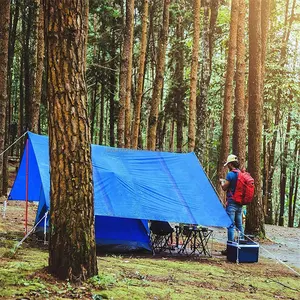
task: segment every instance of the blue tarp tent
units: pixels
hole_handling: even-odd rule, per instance
[[[231,223],[230,219],[221,204],[211,184],[198,161],[194,153],[183,154],[175,153],[134,150],[113,148],[104,146],[92,145],[92,156],[95,212],[96,220],[96,239],[99,243],[110,238],[106,225],[104,230],[101,223],[110,222],[115,225],[114,238],[118,240],[118,232],[125,228],[123,236],[119,233],[119,242],[127,240],[138,242],[137,232],[140,232],[141,242],[145,246],[145,236],[149,243],[147,220],[157,220],[211,226],[228,227]],[[43,217],[45,212],[50,209],[50,186],[48,137],[35,134],[28,132],[28,200],[33,201],[39,201],[36,221]],[[27,151],[25,149],[16,179],[8,199],[17,200],[25,200],[26,164]],[[133,222],[136,222],[136,229],[130,232],[128,228],[134,228]],[[125,236],[127,231],[131,237]],[[124,225],[127,221],[129,226]]]

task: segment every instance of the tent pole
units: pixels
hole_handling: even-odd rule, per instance
[[[25,219],[25,235],[27,234],[27,230],[28,216],[28,178],[29,158],[28,160],[29,156],[28,138],[27,137],[26,144],[26,172],[25,195],[26,204]]]

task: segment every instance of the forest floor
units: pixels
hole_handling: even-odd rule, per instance
[[[121,255],[102,255],[97,257],[99,273],[81,286],[75,286],[66,281],[59,281],[47,273],[48,255],[47,246],[36,240],[34,236],[27,239],[15,253],[11,250],[24,235],[24,202],[10,201],[7,206],[6,217],[0,216],[0,299],[7,299],[171,299],[300,299],[300,278],[288,268],[274,260],[266,258],[269,254],[264,254],[261,247],[259,262],[251,264],[239,264],[227,262],[225,257],[220,255],[220,251],[224,248],[226,237],[226,230],[214,228],[213,254],[211,258],[202,256],[194,257],[153,256],[145,254]],[[267,234],[270,240],[261,241],[260,245],[299,272],[299,236],[300,229],[266,226]],[[29,204],[29,229],[33,225],[35,213],[37,206],[33,203]]]

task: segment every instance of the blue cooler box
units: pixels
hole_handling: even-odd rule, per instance
[[[248,241],[240,241],[239,243],[235,242],[229,242],[228,240],[227,245],[227,260],[232,262],[247,263],[251,263],[258,262],[259,250],[259,244],[254,242]]]

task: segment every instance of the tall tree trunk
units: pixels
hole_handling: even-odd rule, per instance
[[[104,76],[102,76],[101,81],[101,86],[100,103],[100,122],[99,127],[100,131],[99,138],[99,144],[101,145],[103,144],[104,134],[105,127],[104,126],[104,117],[105,99],[105,80]],[[104,63],[104,58],[103,61]],[[104,54],[103,55],[104,57]]]
[[[201,0],[195,0],[193,10],[194,19],[193,30],[193,38],[192,59],[191,66],[190,85],[190,89],[189,112],[189,117],[188,140],[188,148],[189,152],[194,151],[195,147],[196,123],[196,112],[197,82],[198,60],[199,47],[200,23],[200,10]]]
[[[144,0],[143,3],[142,25],[141,34],[141,46],[139,64],[138,81],[137,85],[136,100],[134,118],[134,123],[132,139],[132,148],[137,150],[141,118],[141,111],[143,91],[144,80],[145,64],[146,55],[147,41],[147,32],[148,20],[149,4],[149,0]]]
[[[227,61],[227,66],[225,86],[224,99],[223,117],[222,132],[222,139],[218,167],[218,178],[225,178],[225,169],[223,165],[227,158],[229,154],[230,142],[231,129],[232,109],[232,99],[233,85],[234,71],[236,51],[237,37],[237,30],[239,10],[239,0],[232,0],[231,7],[231,17],[230,28],[229,45]],[[223,195],[222,190],[220,185],[217,185],[217,191],[219,195]]]
[[[11,14],[11,20],[12,24],[10,23],[9,39],[8,60],[8,81],[7,85],[8,103],[8,112],[7,123],[11,125],[11,118],[10,120],[11,111],[11,107],[10,103],[12,102],[12,87],[13,69],[12,67],[13,65],[15,53],[15,47],[16,37],[18,22],[20,18],[19,16],[20,8],[20,0],[15,1],[15,6],[13,18],[12,17],[12,11]]]
[[[235,101],[234,110],[233,133],[232,146],[233,152],[239,157],[240,167],[241,169],[245,168],[246,150],[246,134],[245,111],[245,41],[245,11],[246,9],[245,0],[239,0],[239,14],[238,18],[237,41],[237,49],[236,72],[236,76]]]
[[[163,17],[163,22],[160,34],[158,46],[158,52],[156,74],[155,79],[153,87],[153,92],[151,102],[151,108],[149,117],[147,146],[148,150],[156,150],[156,138],[157,126],[158,120],[159,106],[161,99],[162,90],[165,65],[165,58],[167,45],[169,25],[169,12],[170,0],[164,0]]]
[[[206,151],[206,141],[205,137],[207,118],[207,103],[208,91],[211,72],[210,52],[210,43],[209,28],[210,30],[209,21],[209,1],[205,0],[202,4],[204,7],[203,25],[202,34],[202,64],[200,84],[200,93],[197,99],[197,139],[196,137],[197,153],[198,157],[203,164],[205,160],[204,155]]]
[[[264,87],[265,69],[265,65],[267,49],[267,44],[269,28],[270,18],[270,6],[271,8],[270,1],[272,0],[267,0],[263,1],[262,0],[261,19],[262,43],[262,84],[261,91],[263,99],[263,102],[265,102],[264,97]],[[267,222],[269,212],[268,211],[268,199],[267,195],[268,187],[268,181],[267,179],[269,175],[269,168],[268,170],[269,164],[268,165],[269,158],[269,154],[267,151],[267,146],[266,137],[264,134],[263,141],[263,156],[264,166],[262,171],[264,180],[263,181],[263,204],[265,219]],[[267,114],[269,113],[265,109],[264,114],[264,132],[267,132],[269,126],[268,125],[269,122]]]
[[[286,133],[284,145],[283,154],[281,158],[281,166],[280,187],[280,203],[279,222],[279,226],[284,226],[284,218],[285,206],[286,192],[287,172],[287,161],[288,151],[289,139],[291,123],[291,117],[289,113],[288,117]]]
[[[278,130],[274,130],[273,137],[269,148],[271,151],[268,158],[269,160],[269,166],[268,171],[269,175],[267,181],[268,181],[266,189],[267,191],[267,206],[266,210],[268,214],[267,213],[266,222],[268,224],[273,224],[272,216],[273,186],[273,178],[275,167],[275,152],[277,140],[277,131]],[[290,17],[288,17],[289,0],[286,0],[286,9],[284,27],[284,32],[282,37],[282,41],[280,53],[279,63],[282,69],[287,62],[286,53],[287,55],[287,44],[289,39],[291,26],[294,20],[295,6],[296,1],[293,0],[292,8]],[[278,127],[279,122],[280,118],[282,96],[282,91],[280,87],[277,94],[276,109],[274,120],[275,129]],[[267,9],[267,6],[264,8]]]
[[[130,128],[130,124],[128,124],[128,118],[130,118],[130,97],[131,85],[132,63],[132,53],[133,31],[134,3],[134,0],[126,0],[126,22],[124,30],[124,35],[122,55],[121,61],[120,80],[119,102],[119,106],[118,129],[118,147],[123,148],[125,144],[128,148],[128,142],[130,143],[130,137],[128,141],[128,135],[130,133],[130,129],[128,130],[128,126]]]
[[[131,145],[131,109],[132,87],[132,69],[133,53],[133,49],[134,27],[134,0],[130,0],[130,4],[128,7],[128,12],[130,16],[131,20],[130,29],[130,43],[129,54],[128,67],[127,82],[126,91],[125,110],[125,147],[130,149]],[[126,14],[127,16],[127,11]]]
[[[295,147],[294,152],[293,159],[295,163],[292,168],[290,179],[289,200],[289,205],[288,224],[289,228],[294,226],[295,212],[296,204],[295,189],[296,185],[299,181],[299,161],[300,163],[299,155],[300,157],[299,148],[299,139],[297,139],[295,143]]]
[[[173,118],[171,121],[170,133],[169,146],[169,150],[170,152],[174,152],[174,138],[175,122]]]
[[[5,139],[6,114],[7,98],[8,100],[7,90],[8,68],[7,70],[8,62],[8,51],[9,41],[10,7],[10,0],[0,0],[0,61],[0,196],[2,193],[3,161],[3,157],[2,152],[4,151]]]
[[[112,37],[112,42],[110,52],[110,70],[111,68],[109,75],[110,88],[109,107],[109,134],[110,146],[113,147],[115,146],[115,136],[114,132],[115,122],[115,98],[117,81],[116,76],[115,70],[116,66],[116,37],[115,28],[113,28]],[[115,19],[113,25],[115,25]]]
[[[44,43],[43,32],[43,15],[40,19],[39,13],[43,11],[43,7],[40,0],[31,0],[29,8],[31,17],[28,21],[29,41],[29,83],[28,90],[29,88],[28,117],[28,129],[33,132],[38,133],[39,115],[39,110],[40,106],[41,98],[37,98],[36,92],[39,92],[39,97],[41,97],[41,90],[43,67],[43,60],[41,65],[38,66],[38,58],[42,60],[43,53],[38,53],[38,46],[43,48],[42,44]],[[41,74],[37,73],[38,69]],[[43,49],[40,51],[44,52]]]
[[[261,181],[261,169],[260,162],[262,133],[262,116],[261,77],[262,73],[261,68],[261,0],[250,0],[249,3],[249,74],[248,83],[249,99],[248,112],[249,116],[248,135],[248,168],[255,181],[255,193],[253,201],[247,208],[246,228],[246,232],[264,237],[265,236],[264,219],[262,204]]]
[[[6,134],[6,139],[8,144],[10,144],[9,139],[14,142],[18,134],[17,123],[12,121],[13,119],[13,115],[17,113],[17,101],[14,101],[14,108],[12,104],[13,95],[13,80],[12,82],[13,75],[13,64],[15,56],[15,45],[17,32],[18,22],[20,18],[19,16],[20,10],[20,1],[16,0],[14,4],[14,9],[12,12],[12,7],[11,5],[9,38],[8,61],[8,80],[7,87],[8,103],[6,121],[9,131]],[[15,100],[17,97],[18,85],[14,83],[15,91]],[[14,150],[15,148],[13,144],[10,150],[10,155],[14,155]],[[10,130],[11,128],[14,130]]]
[[[178,44],[175,56],[176,56],[175,79],[176,89],[175,99],[177,107],[177,112],[176,110],[177,118],[177,125],[176,129],[177,139],[177,147],[176,152],[182,152],[183,142],[183,128],[185,120],[185,115],[184,98],[185,94],[184,75],[184,50],[183,46],[184,36],[184,30],[182,22],[183,22],[182,17],[179,17],[177,22],[176,31],[176,37]]]
[[[211,0],[210,4],[211,10],[210,16],[209,35],[209,52],[210,60],[209,58],[210,64],[210,71],[211,73],[212,65],[212,59],[213,55],[214,43],[215,37],[214,39],[215,34],[216,22],[217,22],[218,12],[220,1],[221,0]]]
[[[50,194],[51,202],[49,258],[49,270],[56,276],[63,279],[69,278],[70,281],[77,283],[97,274],[97,267],[94,222],[94,206],[90,138],[90,133],[87,109],[87,91],[85,81],[86,53],[86,47],[88,24],[88,1],[84,0],[72,2],[66,1],[49,0],[48,5],[49,22],[48,29],[48,65],[49,137],[50,163],[50,179],[51,187]]]
[[[40,112],[39,114],[42,95],[43,70],[44,70],[44,52],[45,47],[44,32],[44,0],[39,0],[38,5],[38,13],[37,36],[37,53],[36,62],[37,60],[36,73],[35,89],[34,98],[34,107],[32,115],[32,131],[38,133],[38,128],[39,120]]]

